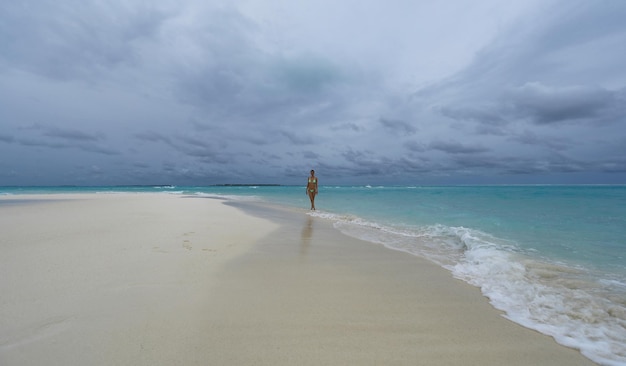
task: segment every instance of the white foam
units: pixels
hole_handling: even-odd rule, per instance
[[[184,191],[169,191],[165,192],[165,193],[177,195],[178,194],[184,194]]]
[[[600,278],[586,269],[562,263],[552,263],[535,255],[530,251],[522,251],[512,242],[469,228],[438,225],[416,228],[409,227],[403,228],[387,226],[350,215],[341,215],[317,211],[310,215],[334,221],[334,226],[345,234],[429,259],[450,270],[454,276],[480,288],[483,294],[489,298],[494,307],[505,312],[505,317],[524,326],[554,337],[557,342],[576,349],[592,360],[604,365],[626,365],[626,285],[624,280]]]
[[[196,192],[194,195],[209,198],[221,199],[225,200],[238,201],[253,202],[257,202],[262,200],[260,197],[256,196],[234,195],[229,195],[213,193]]]

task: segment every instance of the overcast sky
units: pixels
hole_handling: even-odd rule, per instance
[[[46,185],[173,184],[260,183],[303,184],[310,169],[316,170],[322,184],[623,183],[626,179],[626,0],[471,0],[317,0],[313,1],[269,0],[232,1],[26,0],[0,2],[0,185]]]

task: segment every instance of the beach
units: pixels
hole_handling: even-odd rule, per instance
[[[577,351],[557,344],[552,338],[509,321],[489,303],[480,290],[452,277],[451,273],[422,258],[346,236],[334,228],[331,222],[299,211],[259,204],[232,203],[204,197],[159,193],[21,195],[0,198],[0,251],[0,365],[13,365],[383,365],[594,365]]]

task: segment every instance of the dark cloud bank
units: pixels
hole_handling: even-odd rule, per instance
[[[301,12],[286,2],[218,2],[207,4],[202,1],[133,3],[128,2],[60,1],[2,2],[0,12],[0,185],[91,184],[129,184],[300,183],[312,167],[330,184],[597,183],[626,183],[626,22],[625,1],[558,1],[516,4],[514,14],[499,14],[506,21],[489,28],[442,29],[441,24],[471,24],[460,1],[458,10],[443,13],[433,1],[418,9],[410,2],[381,7],[372,3],[356,16],[348,9],[355,4],[326,2],[306,4]],[[469,13],[475,22],[488,22],[494,15],[479,9],[497,7],[497,1],[483,0],[473,5],[477,10]],[[424,17],[418,28],[406,13]],[[332,15],[321,19],[321,7],[332,7]],[[472,43],[476,49],[465,50],[462,45]]]

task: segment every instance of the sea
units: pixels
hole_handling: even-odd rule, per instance
[[[282,205],[331,222],[340,231],[350,236],[395,250],[427,259],[450,271],[452,276],[479,288],[494,307],[502,311],[504,316],[514,322],[553,337],[558,343],[577,349],[588,358],[602,365],[626,365],[626,185],[426,186],[320,186],[316,202],[317,210],[311,212],[304,186],[266,186],[262,185],[187,187],[165,186],[94,187],[0,187],[0,196],[10,196],[33,193],[67,193],[160,192]]]

